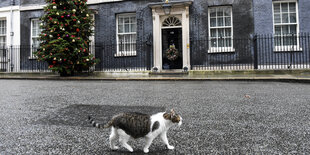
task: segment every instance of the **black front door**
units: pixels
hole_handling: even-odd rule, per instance
[[[180,28],[172,28],[170,29],[162,29],[162,47],[163,69],[182,69],[183,65],[182,44],[182,29]]]

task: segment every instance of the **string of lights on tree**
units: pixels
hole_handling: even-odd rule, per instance
[[[48,4],[44,9],[45,13],[43,17],[41,18],[42,22],[40,26],[42,28],[42,32],[40,36],[41,44],[40,42],[40,47],[37,52],[34,53],[37,55],[39,61],[46,61],[48,64],[50,69],[63,75],[71,75],[75,72],[81,72],[87,70],[98,62],[92,54],[90,54],[90,42],[89,38],[92,34],[93,20],[91,17],[91,13],[87,6],[87,0],[45,0]]]

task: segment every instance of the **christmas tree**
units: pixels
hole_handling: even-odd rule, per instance
[[[89,38],[92,34],[93,20],[91,17],[91,13],[88,9],[86,4],[87,0],[46,0],[48,5],[44,8],[45,14],[41,19],[43,23],[39,26],[42,28],[42,32],[40,36],[41,44],[40,42],[40,47],[35,53],[37,56],[39,61],[46,61],[48,64],[50,69],[56,72],[59,72],[61,76],[72,75],[76,72],[80,72],[89,70],[89,68],[95,65],[97,61],[94,56],[90,54],[90,50],[89,46],[90,42]]]

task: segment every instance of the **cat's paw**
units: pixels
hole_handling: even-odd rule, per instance
[[[110,148],[114,151],[119,149],[119,147],[117,146],[115,146]]]
[[[133,149],[132,148],[128,148],[128,151],[132,153],[133,151]]]
[[[174,146],[169,145],[167,146],[169,150],[173,150],[174,148]]]
[[[144,148],[143,152],[144,150],[144,153],[148,153],[149,151],[149,149],[148,148]]]

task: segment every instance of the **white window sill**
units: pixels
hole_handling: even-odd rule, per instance
[[[29,56],[28,59],[33,60],[38,59],[36,56]]]
[[[292,51],[301,52],[302,50],[302,48],[298,46],[275,46],[273,50],[275,52],[288,52]]]
[[[226,53],[235,52],[235,48],[229,47],[222,47],[218,48],[212,48],[208,50],[208,53]]]
[[[118,52],[114,54],[114,57],[125,57],[136,56],[136,51],[129,51],[131,52],[127,51],[123,51],[125,52]]]

